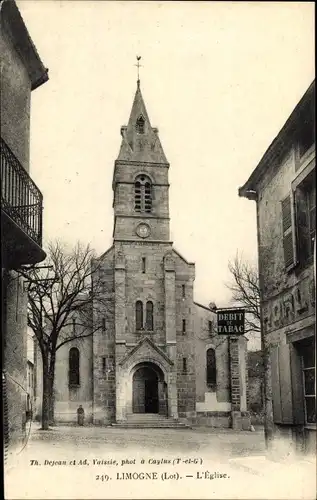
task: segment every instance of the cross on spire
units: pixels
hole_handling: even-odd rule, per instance
[[[141,56],[136,56],[137,62],[138,63],[134,65],[137,67],[137,85],[139,89],[140,83],[140,77],[139,73],[140,67],[142,67],[141,63],[140,65]]]

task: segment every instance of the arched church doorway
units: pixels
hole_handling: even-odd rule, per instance
[[[144,363],[136,369],[133,375],[132,384],[132,409],[133,413],[165,413],[163,388],[164,386],[164,375],[160,368],[152,363]]]

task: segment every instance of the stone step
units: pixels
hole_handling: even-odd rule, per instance
[[[136,422],[128,422],[113,423],[112,426],[118,428],[132,428],[136,429],[149,428],[162,428],[189,429],[190,427],[189,425],[184,423],[165,420],[167,421],[148,422],[144,421],[140,422],[134,421]]]
[[[161,415],[155,414],[132,414],[128,416],[127,420],[123,422],[114,423],[111,425],[115,427],[128,428],[189,428],[191,427],[189,425],[174,419],[165,417]]]
[[[128,420],[143,420],[141,421],[163,420],[163,421],[167,420],[167,416],[163,415],[155,414],[149,414],[151,413],[145,414],[141,414],[134,413],[136,414],[128,414],[127,417]]]

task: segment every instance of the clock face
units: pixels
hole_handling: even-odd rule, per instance
[[[142,223],[138,225],[136,231],[138,236],[142,237],[143,238],[147,238],[150,234],[150,228],[147,224],[143,223]]]

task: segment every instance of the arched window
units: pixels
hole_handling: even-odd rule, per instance
[[[144,134],[144,129],[145,121],[142,115],[137,119],[136,124],[136,130],[138,134]]]
[[[153,331],[153,303],[152,301],[148,301],[146,304],[146,330],[151,331]]]
[[[216,381],[217,383],[216,376],[216,360],[215,351],[213,348],[209,348],[206,353],[206,371],[207,385],[214,386],[216,386]]]
[[[137,301],[136,304],[135,314],[136,316],[136,330],[142,330],[143,328],[143,305],[142,301]]]
[[[150,213],[152,210],[152,185],[150,180],[147,176],[143,175],[139,175],[136,179],[135,184],[135,212],[141,212]]]
[[[78,348],[74,347],[70,349],[69,354],[69,386],[78,386],[80,383],[80,354]]]

